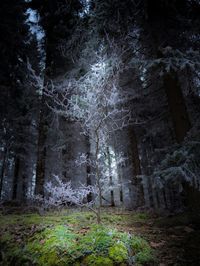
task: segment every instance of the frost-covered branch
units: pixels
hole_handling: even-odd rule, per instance
[[[39,195],[35,195],[33,199],[35,201],[43,205],[45,207],[44,208],[65,206],[66,205],[74,205],[80,207],[85,207],[90,208],[94,205],[94,201],[87,202],[87,195],[92,194],[96,195],[97,190],[95,186],[86,186],[82,184],[81,184],[79,188],[76,188],[76,189],[72,187],[71,182],[63,182],[58,176],[54,176],[54,182],[50,181],[46,183],[45,188],[45,196],[44,198]]]

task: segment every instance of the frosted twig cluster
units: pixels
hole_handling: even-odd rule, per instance
[[[82,184],[81,184],[79,188],[74,189],[71,184],[71,182],[63,182],[58,176],[54,176],[54,182],[50,181],[46,183],[45,188],[46,193],[45,191],[46,196],[44,198],[39,195],[35,195],[32,200],[42,205],[46,208],[53,207],[58,207],[63,206],[74,205],[80,207],[85,207],[92,208],[94,201],[87,202],[87,196],[90,194],[96,195],[97,190],[95,186],[86,186]]]

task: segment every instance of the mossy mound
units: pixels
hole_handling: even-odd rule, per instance
[[[143,265],[152,262],[152,252],[147,242],[143,239],[125,232],[121,232],[108,225],[97,225],[92,222],[94,216],[88,213],[84,215],[84,220],[83,223],[79,221],[83,219],[83,214],[76,213],[64,218],[65,217],[56,217],[60,221],[58,222],[50,224],[50,219],[49,217],[45,226],[44,223],[36,225],[31,225],[25,221],[22,226],[17,225],[17,240],[16,237],[16,224],[12,224],[13,232],[9,233],[5,232],[0,242],[2,249],[2,257],[1,259],[4,266],[14,265],[17,266],[29,265],[48,266],[87,266],[110,266]],[[90,221],[90,225],[88,227],[88,220]],[[85,222],[87,220],[87,226]]]
[[[133,260],[139,264],[145,263],[152,260],[151,250],[146,241],[138,237],[129,235],[128,233],[123,233],[108,227],[95,225],[88,229],[84,229],[77,231],[72,228],[63,225],[59,225],[49,229],[46,229],[43,233],[37,234],[31,242],[27,244],[26,249],[28,255],[33,257],[37,265],[45,266],[68,265],[79,265],[98,266],[129,265],[131,260]]]

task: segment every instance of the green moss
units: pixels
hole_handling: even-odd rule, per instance
[[[96,218],[94,214],[89,212],[75,212],[67,215],[55,216],[51,213],[46,216],[41,217],[38,215],[32,214],[14,217],[14,221],[17,225],[12,223],[7,226],[10,230],[3,230],[2,237],[0,244],[4,256],[3,261],[3,265],[21,265],[58,266],[103,265],[109,266],[116,265],[125,266],[131,258],[139,264],[145,264],[152,259],[151,249],[146,241],[139,237],[133,236],[125,232],[121,232],[113,228],[115,224],[124,223],[124,217],[119,215],[102,213],[104,225],[95,225]],[[112,226],[108,226],[111,222]],[[9,224],[8,217],[6,218]]]
[[[121,263],[127,261],[128,257],[128,252],[127,248],[124,243],[118,243],[116,244],[112,247],[109,248],[109,257],[114,261],[117,263]]]
[[[120,215],[110,214],[103,213],[102,216],[102,221],[105,223],[114,224],[112,223],[116,224],[120,224],[121,223],[123,219]]]
[[[61,265],[65,266],[64,265],[60,260],[58,255],[56,251],[50,251],[50,249],[48,253],[44,253],[38,258],[37,263],[42,266],[42,265],[47,266]]]
[[[139,213],[135,215],[135,219],[138,220],[136,219],[140,220],[145,221],[149,219],[149,218],[148,214],[144,213]]]
[[[80,239],[79,243],[79,247],[81,250],[85,250],[85,253],[88,254],[92,253],[104,255],[107,254],[108,250],[109,247],[113,245],[114,241],[112,231],[112,229],[107,228],[104,226],[95,226],[97,225],[93,226],[92,227],[89,232]]]
[[[130,245],[135,255],[136,261],[138,265],[143,265],[143,264],[148,262],[153,261],[153,256],[152,251],[148,243],[143,238],[135,236],[132,236],[131,238]]]
[[[11,242],[13,240],[13,236],[8,232],[5,232],[1,237],[1,243]]]
[[[130,241],[130,245],[132,249],[133,249],[135,253],[139,252],[149,247],[148,243],[142,238],[141,237],[133,236],[132,236]]]
[[[154,261],[154,256],[153,258],[152,252],[150,248],[147,248],[143,250],[136,254],[136,261],[138,265],[142,265],[147,263],[150,262]]]
[[[83,265],[92,266],[113,266],[113,264],[112,260],[106,257],[91,255],[90,255],[86,257],[83,262]]]
[[[2,246],[0,242],[1,258],[0,266],[1,265],[5,266],[12,265],[19,266],[24,265],[28,265],[29,259],[24,251],[22,246],[14,244],[15,243],[4,243]]]
[[[83,235],[74,232],[73,230],[66,226],[57,225],[55,227],[47,229],[36,236],[34,241],[27,245],[27,250],[35,256],[38,265],[71,265],[76,262],[84,259],[84,263],[89,263],[85,265],[105,265],[122,264],[127,262],[129,256],[128,251],[131,247],[133,251],[136,259],[138,263],[145,263],[152,259],[151,249],[146,241],[139,237],[134,236],[132,237],[126,233],[119,232],[108,227],[97,225],[92,226],[89,231],[86,231]],[[62,253],[62,257],[58,255]]]
[[[76,238],[79,236],[71,230],[73,229],[71,229],[66,226],[59,225],[52,228],[47,229],[42,233],[38,234],[35,236],[35,240],[28,244],[27,247],[27,252],[30,254],[34,255],[39,266],[40,265],[64,265],[67,261],[70,263],[74,261],[70,253],[70,250],[74,251],[76,244]],[[64,257],[66,257],[65,260],[60,258],[60,254],[63,254]]]
[[[0,217],[0,221],[1,227],[3,227],[9,225],[13,225],[18,223],[22,220],[20,220],[20,216],[18,215],[4,215],[6,216],[1,215]]]

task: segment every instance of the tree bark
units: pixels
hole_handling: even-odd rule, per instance
[[[109,185],[112,186],[113,182],[112,173],[112,169],[111,165],[112,161],[111,159],[109,147],[107,147],[107,155],[108,159],[109,175]],[[113,207],[115,206],[114,197],[114,192],[112,189],[110,192],[111,202],[111,206]]]
[[[136,136],[135,132],[133,128],[130,128],[129,133],[131,145],[132,160],[134,169],[134,176],[133,185],[135,186],[136,190],[136,198],[135,207],[139,207],[144,205],[144,193],[142,184],[138,177],[141,173],[140,159],[139,156],[138,145]]]
[[[153,194],[152,186],[152,182],[151,178],[152,170],[150,166],[149,160],[150,160],[151,155],[149,155],[149,145],[145,142],[142,147],[142,155],[141,153],[142,158],[141,163],[142,169],[142,173],[145,177],[145,181],[144,194],[145,205],[150,208],[152,208],[154,207]]]
[[[45,170],[46,152],[46,148],[45,146],[47,134],[47,125],[45,115],[46,114],[44,106],[44,96],[42,96],[41,104],[41,108],[39,116],[39,121],[38,140],[37,160],[36,169],[36,175],[35,194],[45,195],[44,194],[44,190],[45,174]]]
[[[92,185],[91,178],[91,167],[90,163],[87,163],[86,168],[86,174],[87,174],[86,178],[86,182],[87,186],[88,186]],[[87,146],[87,157],[89,160],[91,156],[90,151],[90,142],[89,137],[86,138]],[[92,193],[89,193],[87,196],[87,201],[90,202],[92,201]]]
[[[7,147],[4,148],[4,149],[2,161],[1,171],[0,180],[0,198],[1,200],[3,185],[4,175],[5,171],[7,156]]]
[[[98,162],[99,148],[99,131],[98,133],[99,128],[99,126],[95,131],[96,138],[95,145],[95,166],[96,170],[95,168],[96,177],[97,181],[96,179],[97,187],[98,191],[99,201],[97,208],[97,220],[98,224],[101,223],[101,215],[102,199],[102,193],[101,180],[100,171],[98,163],[100,162]]]
[[[15,200],[17,199],[17,195],[18,185],[19,180],[20,164],[20,159],[17,155],[15,158],[15,164],[14,168],[15,166],[14,173],[13,188],[12,199]]]
[[[173,124],[176,138],[177,142],[180,143],[184,140],[184,138],[191,127],[191,125],[188,114],[184,99],[178,79],[176,73],[172,72],[164,75],[164,86],[166,93],[171,114]]]

